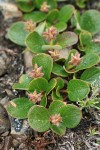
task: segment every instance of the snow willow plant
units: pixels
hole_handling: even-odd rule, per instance
[[[35,130],[39,132],[43,132],[48,130],[49,128],[59,135],[63,135],[67,128],[73,128],[77,126],[82,118],[82,114],[81,109],[74,104],[83,101],[88,97],[89,100],[90,87],[94,80],[98,82],[100,74],[100,69],[98,68],[98,64],[100,61],[98,53],[100,52],[98,49],[98,43],[95,43],[93,37],[94,34],[99,32],[100,30],[100,13],[94,10],[86,11],[82,16],[81,20],[78,19],[77,13],[75,9],[72,5],[66,5],[58,11],[53,9],[49,11],[52,7],[56,1],[42,1],[36,0],[35,3],[31,0],[18,0],[18,4],[20,8],[26,12],[32,11],[34,6],[34,12],[30,13],[24,15],[24,19],[27,18],[27,21],[18,22],[13,24],[9,29],[7,35],[8,38],[15,43],[22,46],[26,46],[26,49],[31,51],[34,55],[32,60],[33,68],[28,74],[24,74],[20,77],[19,82],[13,85],[13,89],[25,90],[27,94],[25,97],[20,98],[16,98],[9,102],[7,106],[7,110],[9,114],[13,117],[17,118],[22,119],[28,118],[29,125]],[[70,31],[60,32],[65,30],[67,26],[67,22],[72,18],[72,14],[74,14],[73,18],[74,22],[73,26],[79,31],[79,43],[78,40],[78,35],[75,33]],[[36,15],[36,8],[39,8],[39,11],[43,10],[45,5],[45,11],[46,12],[44,19],[41,19],[42,15]],[[98,17],[98,21],[94,22],[95,20],[94,15],[90,15],[94,12],[96,14],[95,17]],[[92,25],[90,30],[90,24],[86,24],[87,20],[89,23],[89,19]],[[26,3],[30,4],[30,2],[35,4],[33,5],[27,5]],[[77,49],[73,49],[74,45]],[[32,7],[32,9],[29,9],[29,6]],[[45,19],[42,23],[41,21]],[[26,5],[22,5],[23,3]]]

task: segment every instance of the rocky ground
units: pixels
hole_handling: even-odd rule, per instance
[[[28,125],[26,120],[23,121],[9,117],[5,109],[7,102],[16,97],[19,97],[24,95],[25,93],[21,91],[16,91],[12,89],[12,87],[13,83],[17,82],[20,76],[29,69],[30,65],[31,67],[30,61],[27,60],[27,66],[26,63],[26,58],[32,59],[30,53],[23,54],[22,51],[24,50],[23,48],[16,45],[9,41],[6,37],[7,30],[11,23],[20,20],[22,14],[21,13],[17,8],[15,4],[9,3],[7,3],[12,1],[10,0],[0,0],[0,150],[32,150],[37,148],[39,150],[47,149],[48,150],[99,150],[100,148],[100,131],[100,125],[99,127],[100,121],[100,113],[96,111],[92,110],[91,111],[90,113],[83,112],[83,119],[78,127],[72,130],[68,130],[66,131],[66,135],[62,137],[59,137],[54,134],[50,131],[44,134],[39,134],[32,131]],[[93,3],[92,5],[88,5],[88,9],[91,6],[91,7],[96,8],[98,7],[96,1],[93,6]],[[13,9],[8,9],[11,8]]]

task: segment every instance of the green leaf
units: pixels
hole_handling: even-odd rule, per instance
[[[35,7],[34,3],[31,1],[26,2],[22,1],[20,1],[19,3],[18,1],[18,6],[21,11],[26,12],[31,12]]]
[[[49,120],[50,118],[48,110],[42,106],[33,106],[29,111],[28,116],[28,120],[29,124],[34,130],[39,132],[43,132],[48,130],[50,126],[50,121]]]
[[[100,53],[100,43],[97,43],[93,42],[92,38],[92,34],[89,32],[84,32],[80,33],[79,40],[80,38],[80,48],[79,46],[80,50],[85,51],[86,54],[91,53]]]
[[[62,31],[66,30],[67,26],[68,25],[64,22],[58,22],[53,26],[55,26],[58,31],[58,32],[62,32]]]
[[[25,39],[29,32],[25,31],[24,28],[24,23],[22,22],[18,22],[13,24],[12,24],[8,30],[7,37],[9,39],[13,42],[19,45],[24,46],[25,46]]]
[[[53,49],[56,50],[61,50],[62,48],[62,46],[58,45],[43,45],[42,48],[44,51]]]
[[[87,10],[89,11],[85,11],[81,17],[81,23],[80,21],[81,27],[81,28],[90,32],[93,34],[95,34],[99,32],[100,32],[100,12],[96,10]]]
[[[61,124],[58,126],[51,124],[50,127],[52,131],[61,136],[65,134],[66,130],[66,128],[67,127],[63,126],[63,124]]]
[[[78,0],[74,0],[76,1],[76,5],[80,8],[85,8],[86,5],[85,4],[86,0],[80,0],[82,1]]]
[[[46,26],[46,22],[43,22],[39,24],[35,29],[35,30],[38,34],[42,35],[42,34],[44,31]]]
[[[44,1],[45,2],[47,0],[35,0],[36,6],[36,7],[40,9],[40,8]]]
[[[37,32],[33,32],[31,33],[30,33],[26,39],[26,45],[28,48],[30,50],[34,53],[40,53],[44,52],[42,48],[42,44],[43,46],[45,44],[43,39]]]
[[[29,85],[29,90],[30,92],[34,92],[36,90],[38,92],[43,92],[47,90],[48,84],[47,80],[44,78],[37,78],[33,80],[32,80],[30,84]]]
[[[52,91],[52,92],[51,96],[53,101],[62,101],[63,99],[63,97],[61,96],[57,97],[59,96],[57,96],[55,91]]]
[[[40,105],[46,107],[47,103],[47,99],[46,95],[44,95],[41,100]]]
[[[71,101],[75,101],[84,100],[82,99],[86,98],[90,91],[90,89],[87,83],[81,80],[77,79],[73,79],[69,81],[68,86],[68,96]]]
[[[64,81],[61,77],[57,77],[56,79],[57,81],[56,88],[59,87],[60,87],[61,90],[64,86]]]
[[[56,43],[60,45],[64,48],[69,47],[77,43],[78,41],[78,37],[75,33],[68,31],[70,32],[64,32],[61,34],[57,36]]]
[[[57,82],[55,89],[56,89],[56,92],[52,91],[55,92],[53,94],[53,98],[52,96],[53,100],[62,100],[63,99],[61,95],[60,94],[60,88],[61,90],[64,86],[64,80],[62,78],[58,77],[56,78]]]
[[[78,51],[76,50],[72,50],[69,55],[68,59],[67,59],[65,64],[66,66],[65,71],[69,73],[74,73],[80,71],[78,70],[82,70],[85,69],[90,68],[95,65],[99,63],[100,61],[99,56],[97,54],[93,53],[90,54],[90,53],[83,56],[81,63],[77,66],[76,67],[76,68],[69,69],[68,66],[69,68],[69,62],[71,59],[71,55],[76,53]]]
[[[57,83],[57,80],[54,78],[50,80],[46,91],[47,95],[54,89]]]
[[[70,18],[71,18],[74,11],[74,7],[71,5],[66,5],[62,7],[59,13],[59,20],[63,22],[68,22]]]
[[[61,108],[66,105],[61,101],[54,101],[50,104],[49,109],[49,111],[50,115],[54,115],[59,113],[60,108]]]
[[[90,32],[81,32],[79,36],[80,41],[80,45],[84,48],[85,46],[89,45],[92,40],[92,36]]]
[[[98,83],[98,82],[100,79],[100,69],[95,67],[91,67],[93,68],[90,68],[84,71],[81,76],[81,80],[83,80],[87,82],[92,84],[92,83],[96,82],[94,83]]]
[[[57,6],[57,2],[54,0],[36,0],[36,4],[37,8],[40,8],[43,3],[43,2],[47,2],[47,5],[50,5],[50,10],[55,9]]]
[[[31,13],[29,13],[24,15],[24,19],[26,20],[30,20],[30,19],[34,22],[38,23],[43,21],[44,20],[45,20],[47,15],[44,13],[39,11],[35,11]]]
[[[72,128],[76,127],[79,123],[82,117],[82,115],[80,109],[74,105],[68,104],[67,105],[61,108],[59,112],[62,118],[62,123],[68,128]]]
[[[59,97],[61,97],[60,91],[60,87],[58,86],[56,89],[56,95]]]
[[[92,42],[90,44],[86,46],[85,50],[86,54],[88,54],[95,53],[100,54],[100,43],[96,43]]]
[[[100,59],[98,55],[94,53],[90,53],[92,54],[86,54],[83,58],[82,63],[81,61],[80,65],[75,68],[75,71],[83,70],[84,69],[89,68],[99,63],[100,61]]]
[[[60,101],[55,101],[53,102],[52,102],[49,108],[49,112],[51,116],[57,114],[59,114],[60,107],[61,108],[66,105],[62,102]],[[64,124],[60,123],[60,125],[58,127],[52,124],[51,125],[50,127],[52,131],[53,130],[56,134],[63,135],[64,135],[66,130],[66,127],[62,125]]]
[[[26,90],[28,90],[29,84],[32,80],[30,77],[29,78],[27,74],[24,74],[20,77],[19,82],[20,83],[16,83],[13,85],[13,89]]]
[[[57,4],[56,0],[48,0],[47,3],[47,4],[51,6],[50,9],[51,10],[57,8]]]
[[[58,76],[65,77],[69,76],[68,75],[68,73],[66,73],[66,72],[62,66],[56,63],[54,63],[52,71],[52,73]]]
[[[50,11],[47,16],[46,20],[50,22],[50,23],[54,23],[58,18],[59,14],[59,11],[55,9],[55,10]]]
[[[35,64],[37,64],[39,68],[40,67],[42,66],[42,71],[44,74],[44,76],[43,77],[47,79],[47,80],[51,78],[50,77],[53,65],[53,60],[49,55],[45,54],[40,54],[36,55],[33,59],[32,62],[33,66]]]
[[[66,60],[65,64],[66,68],[65,70],[67,70],[65,71],[69,70],[69,61],[71,60],[71,56],[74,55],[75,55],[76,52],[79,52],[75,49],[72,49],[69,54],[67,59]]]
[[[34,105],[31,101],[30,102],[28,98],[23,98],[25,97],[21,98],[16,98],[9,102],[6,109],[7,109],[7,111],[12,117],[20,119],[24,119],[28,117],[27,116],[29,109]]]

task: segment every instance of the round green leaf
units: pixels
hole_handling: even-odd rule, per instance
[[[54,78],[50,80],[46,91],[47,95],[53,90],[57,83],[57,80]]]
[[[44,52],[42,48],[42,44],[43,46],[45,44],[43,39],[37,32],[33,32],[31,33],[30,33],[26,39],[26,45],[28,48],[30,50],[34,53],[40,53]]]
[[[62,123],[68,128],[72,128],[76,127],[79,123],[82,117],[82,115],[80,109],[74,105],[69,104],[61,108],[59,112],[62,118]]]
[[[57,20],[59,15],[59,11],[55,9],[55,10],[50,11],[48,15],[47,16],[46,20],[50,22],[51,23],[52,23]]]
[[[96,10],[87,10],[89,11],[85,11],[81,18],[81,23],[80,21],[81,27],[81,28],[90,32],[93,34],[95,34],[99,32],[100,32],[100,12]]]
[[[31,1],[26,2],[24,1],[20,1],[19,3],[18,1],[18,6],[21,11],[26,12],[31,12],[35,7],[33,2]]]
[[[80,37],[80,45],[82,49],[83,50],[84,50],[86,54],[91,53],[98,53],[99,55],[100,51],[100,43],[99,42],[97,43],[94,42],[92,38],[92,34],[89,32],[83,32],[81,33],[79,39]]]
[[[47,0],[35,0],[36,6],[36,7],[40,9],[40,8],[44,1],[45,2]]]
[[[38,23],[46,19],[47,14],[44,13],[39,11],[35,11],[31,13],[29,13],[24,15],[24,19],[26,20],[30,20],[30,19],[34,22]]]
[[[29,109],[34,105],[31,101],[30,102],[28,98],[23,98],[25,97],[21,98],[18,98],[14,99],[10,102],[8,104],[6,110],[7,108],[7,111],[12,117],[20,119],[24,119],[27,118],[28,113]]]
[[[54,63],[52,71],[52,73],[59,76],[66,77],[68,76],[68,74],[61,65],[60,65],[56,63]]]
[[[71,101],[77,101],[82,100],[87,97],[87,96],[89,93],[90,89],[87,83],[81,80],[75,79],[73,79],[69,81],[68,86],[68,96]]]
[[[49,118],[50,118],[48,110],[42,106],[33,106],[29,111],[28,116],[28,120],[29,124],[34,130],[39,132],[43,132],[49,129],[50,125],[50,123]]]
[[[58,32],[62,32],[62,31],[66,30],[67,26],[68,25],[64,22],[59,22],[54,25],[58,31]]]
[[[18,22],[13,24],[12,24],[8,31],[7,36],[7,38],[11,40],[13,42],[19,45],[24,46],[25,46],[25,40],[26,36],[30,33],[24,30],[24,23],[22,22]]]
[[[49,109],[49,111],[50,115],[54,115],[59,113],[60,108],[61,108],[66,105],[61,101],[54,101],[50,104]]]
[[[100,43],[96,43],[92,42],[90,44],[86,46],[85,50],[86,54],[96,53],[100,54]]]
[[[90,53],[92,54],[86,54],[83,58],[82,62],[75,68],[75,71],[83,70],[84,69],[89,68],[99,63],[100,61],[100,59],[98,55],[94,53]]]
[[[28,90],[29,84],[32,80],[30,77],[29,78],[27,74],[24,74],[20,77],[19,82],[20,83],[16,83],[13,85],[13,89],[26,90]]]
[[[43,2],[47,2],[47,6],[48,4],[50,6],[50,10],[55,9],[57,6],[57,2],[54,0],[36,0],[36,4],[37,8],[40,8],[43,3]]]
[[[100,79],[100,69],[95,67],[91,67],[93,68],[90,68],[84,71],[82,75],[81,76],[81,80],[83,80],[90,83],[94,83],[92,82],[98,83],[98,82]]]
[[[61,124],[58,126],[51,124],[50,127],[52,131],[61,136],[65,134],[66,130],[66,127],[62,124]]]
[[[45,54],[40,54],[36,55],[33,59],[32,62],[33,66],[35,64],[37,64],[39,68],[40,67],[42,66],[42,71],[44,74],[44,76],[43,77],[47,79],[47,80],[51,78],[50,77],[53,65],[53,60],[49,55]]]
[[[74,54],[74,56],[77,51],[75,49],[71,51],[69,55],[67,60],[66,61],[65,65],[66,65],[65,71],[69,73],[74,73],[80,71],[78,70],[82,70],[85,69],[90,68],[95,65],[99,63],[100,61],[100,59],[98,55],[94,53],[89,54],[91,53],[89,53],[83,56],[81,63],[75,68],[74,69],[70,69],[68,68],[69,66],[69,62],[71,59],[71,55]]]
[[[50,9],[51,10],[57,8],[57,4],[56,0],[48,0],[47,3],[47,4],[51,6]]]
[[[63,22],[68,22],[72,15],[74,11],[74,7],[71,5],[66,5],[62,7],[59,13],[59,20]]]
[[[30,92],[34,92],[36,90],[38,92],[43,92],[47,90],[48,84],[47,80],[44,78],[37,78],[33,80],[32,80],[29,85],[29,90]]]
[[[57,36],[56,43],[60,45],[64,48],[69,47],[77,43],[78,41],[78,37],[75,33],[68,31],[70,32],[64,32],[61,34]]]
[[[53,102],[52,102],[49,108],[49,112],[51,116],[57,114],[59,114],[59,110],[64,106],[66,105],[62,102],[60,101],[55,101]],[[66,129],[65,125],[64,127],[62,123],[60,123],[60,125],[58,127],[52,124],[50,126],[51,130],[53,130],[56,134],[63,135],[65,134]]]

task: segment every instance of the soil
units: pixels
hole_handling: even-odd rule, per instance
[[[100,112],[99,112],[95,110],[90,110],[87,114],[84,110],[83,114],[83,118],[81,122],[76,129],[68,129],[66,132],[65,136],[61,137],[60,137],[49,131],[47,133],[43,134],[36,133],[32,131],[29,136],[13,137],[11,134],[10,129],[0,134],[0,150],[32,150],[37,148],[39,150],[45,150],[43,149],[50,150],[99,150],[100,148],[100,133],[97,132],[100,131],[100,125],[99,127],[100,119]],[[12,87],[13,83],[17,82],[19,78],[25,71],[26,70],[24,62],[23,53],[22,55],[23,48],[14,44],[5,38],[5,37],[7,30],[11,23],[16,21],[18,19],[9,20],[5,21],[3,16],[1,12],[0,13],[0,56],[4,56],[6,57],[5,64],[5,68],[1,76],[0,77],[0,102],[1,104],[5,104],[10,100],[16,97],[19,97],[24,95],[25,93],[21,91],[16,91],[12,89]],[[91,8],[100,9],[97,4],[98,0],[93,3],[93,1],[87,5],[88,10],[89,9]],[[92,130],[95,129],[96,133],[92,134],[89,130],[93,131]]]

